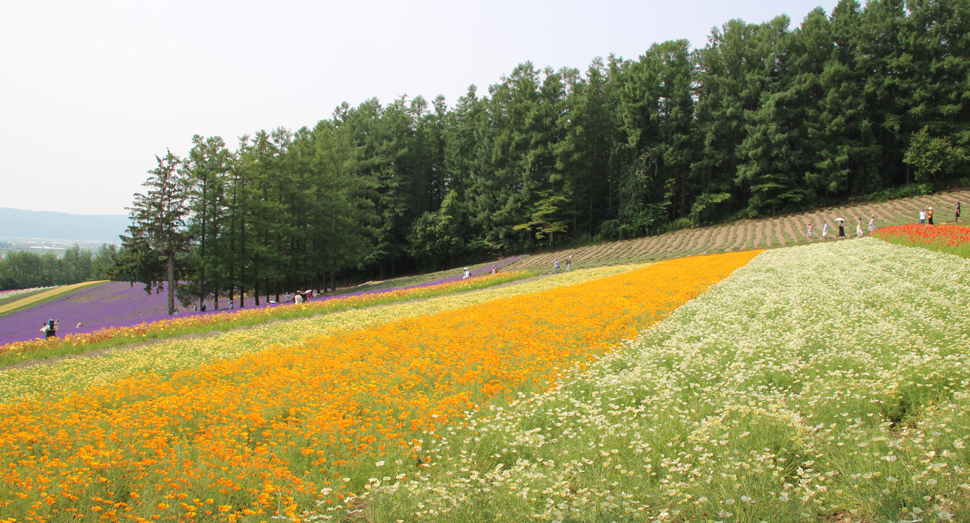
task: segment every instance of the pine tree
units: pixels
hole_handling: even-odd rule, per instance
[[[175,300],[178,283],[177,276],[184,262],[181,258],[189,246],[190,235],[186,228],[186,219],[188,215],[186,174],[180,169],[182,161],[169,150],[164,157],[156,157],[159,166],[149,172],[150,176],[142,186],[147,188],[146,194],[136,193],[132,208],[128,208],[132,222],[122,239],[129,255],[126,261],[135,277],[145,285],[146,292],[160,292],[167,282],[167,308],[170,315],[176,313]]]

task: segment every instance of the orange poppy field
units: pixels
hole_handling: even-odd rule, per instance
[[[590,363],[748,263],[760,250],[666,261],[602,279],[336,334],[162,375],[146,372],[125,376],[58,397],[21,400],[0,406],[0,512],[11,521],[167,521],[190,520],[240,521],[248,516],[284,516],[297,521],[364,488],[393,469],[397,475],[420,474],[436,458],[425,450],[447,424],[460,424],[469,411],[553,386],[561,372]]]
[[[878,238],[893,244],[925,248],[932,250],[953,254],[964,257],[970,256],[970,228],[957,225],[941,225],[907,224],[879,229],[873,235]]]

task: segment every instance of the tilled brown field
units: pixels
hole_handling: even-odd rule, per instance
[[[743,250],[770,248],[807,243],[807,224],[814,223],[814,242],[821,241],[823,223],[829,223],[828,241],[836,240],[838,232],[836,218],[844,218],[846,238],[855,238],[860,218],[866,236],[870,218],[874,216],[876,228],[918,222],[919,209],[935,208],[934,220],[936,224],[948,224],[954,222],[954,209],[957,202],[970,203],[970,190],[957,190],[926,196],[875,203],[869,202],[851,206],[818,209],[807,213],[682,230],[657,236],[606,243],[528,256],[509,266],[507,270],[538,270],[552,272],[555,259],[560,261],[560,270],[565,270],[567,258],[572,257],[572,267],[576,268],[627,263],[641,263],[697,255]]]

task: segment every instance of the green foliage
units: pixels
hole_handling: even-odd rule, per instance
[[[966,177],[970,127],[970,5],[965,1],[841,0],[829,15],[817,8],[799,22],[782,15],[759,25],[735,19],[712,31],[702,48],[680,39],[653,44],[636,58],[595,58],[585,71],[520,64],[485,90],[472,85],[450,108],[444,98],[401,97],[386,104],[372,98],[355,107],[341,103],[330,120],[293,132],[280,128],[243,137],[236,151],[229,151],[218,137],[194,137],[192,150],[180,166],[187,179],[190,247],[179,259],[194,299],[276,295],[297,288],[332,286],[338,271],[352,278],[371,279],[518,252],[544,242],[566,244],[580,237],[627,238],[658,232],[684,218],[694,225],[801,210],[891,191],[915,183],[923,195]],[[130,244],[123,254],[122,273],[149,281],[163,271],[145,246]]]
[[[920,132],[913,135],[909,147],[904,156],[904,162],[913,166],[915,171],[915,181],[920,184],[931,184],[937,182],[937,174],[941,171],[948,172],[965,165],[968,159],[963,147],[952,145],[948,138],[934,138],[929,135],[928,127],[924,127]]]
[[[60,259],[52,253],[41,254],[25,251],[9,251],[0,262],[0,290],[22,289],[60,285],[68,285],[92,280],[107,279],[110,268],[114,262],[108,253],[117,252],[117,247],[107,244],[102,246],[96,258],[92,258],[91,252],[76,245],[68,249]]]
[[[454,266],[456,257],[462,256],[465,251],[465,246],[462,236],[463,223],[462,222],[463,214],[458,207],[457,195],[456,191],[451,191],[445,198],[440,209],[434,213],[426,212],[413,224],[412,231],[408,238],[410,245],[410,254],[425,268],[436,270]]]
[[[717,215],[717,211],[716,206],[731,199],[731,194],[726,192],[716,193],[717,194],[705,193],[701,194],[695,201],[693,205],[689,216],[690,222],[694,225],[699,225],[712,223]]]
[[[176,271],[180,273],[185,263],[183,256],[188,247],[190,237],[186,227],[186,219],[189,213],[187,182],[182,160],[169,151],[164,157],[156,157],[159,166],[149,172],[150,176],[143,185],[147,189],[146,194],[136,194],[133,206],[129,209],[132,222],[122,239],[127,255],[123,263],[131,274],[137,275],[137,281],[144,283],[146,292],[166,288],[168,296],[168,314],[174,314],[177,282]]]
[[[548,236],[550,246],[553,242],[554,233],[568,231],[565,222],[555,220],[560,217],[561,208],[568,203],[568,198],[560,194],[552,194],[545,190],[538,195],[542,198],[532,206],[531,221],[514,226],[512,230],[527,230],[534,233],[536,240],[542,240]]]

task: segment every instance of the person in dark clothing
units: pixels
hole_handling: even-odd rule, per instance
[[[46,322],[41,330],[41,332],[45,333],[45,339],[49,339],[56,336],[58,325],[58,320],[50,319],[47,323]]]

